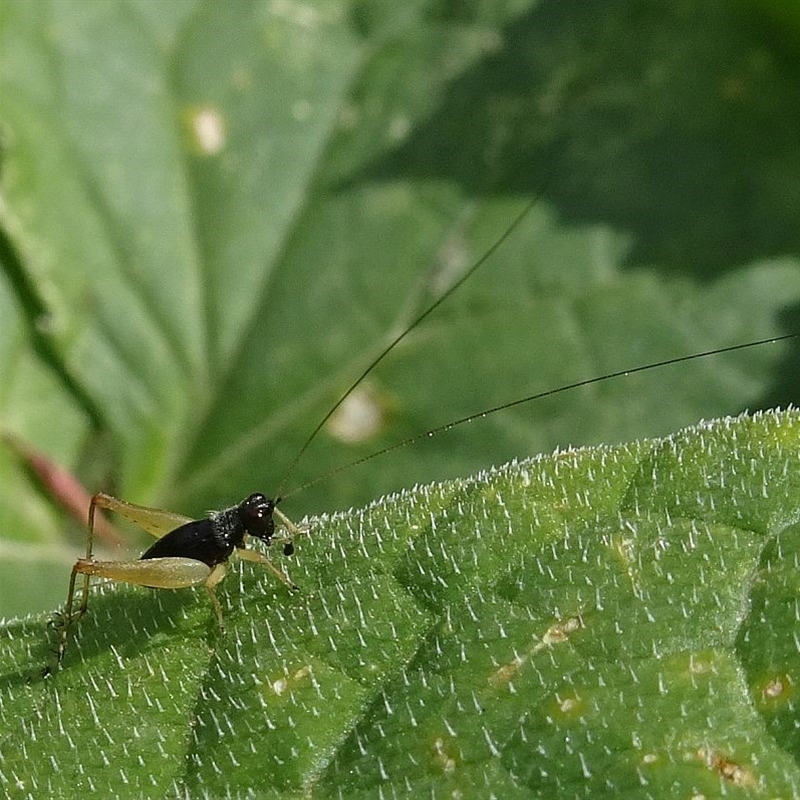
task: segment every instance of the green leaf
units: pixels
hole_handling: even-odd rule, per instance
[[[291,594],[268,573],[245,563],[220,587],[229,630],[221,636],[204,592],[131,590],[114,584],[95,592],[59,672],[45,680],[36,676],[46,656],[44,619],[10,623],[2,629],[0,780],[9,797],[71,797],[89,791],[107,796],[265,797],[472,796],[488,791],[506,797],[719,795],[789,797],[800,792],[800,741],[796,728],[800,660],[796,600],[800,593],[800,412],[721,419],[654,442],[566,451],[514,464],[469,479],[433,485],[385,498],[360,511],[314,519],[290,572],[302,590]]]

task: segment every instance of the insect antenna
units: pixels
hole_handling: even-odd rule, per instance
[[[282,500],[340,473],[417,442],[445,432],[457,427],[511,408],[558,395],[580,388],[597,384],[647,371],[661,369],[699,359],[725,354],[789,340],[800,337],[800,331],[787,334],[676,357],[616,371],[566,384],[542,392],[538,392],[473,413],[427,430],[397,442],[353,461],[342,464],[298,486],[282,495]]]
[[[495,254],[539,202],[545,191],[541,190],[530,200],[523,207],[494,242],[466,271],[463,275],[450,286],[431,304],[422,312],[377,355],[364,369],[329,409],[313,429],[290,463],[279,486],[275,501],[279,502],[290,494],[296,493],[300,487],[286,494],[283,490],[301,459],[325,425],[344,402],[371,372],[387,355],[431,314],[460,288],[477,271]],[[304,486],[319,482],[320,478],[312,481]]]

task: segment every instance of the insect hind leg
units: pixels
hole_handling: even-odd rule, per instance
[[[73,612],[76,578],[80,571],[79,567],[83,560],[79,560],[72,568],[66,604],[64,612],[57,612],[51,623],[58,631],[58,642],[50,660],[44,669],[42,674],[45,678],[56,669],[63,659],[68,642],[71,628],[87,610],[89,581],[89,575],[84,573],[84,581],[81,604],[77,612]],[[91,554],[91,539],[87,545],[87,552]]]
[[[139,505],[124,501],[104,493],[98,493],[93,496],[90,506],[89,517],[89,530],[93,531],[95,509],[99,507],[110,511],[121,516],[155,537],[160,538],[175,529],[193,520],[189,517],[162,509]]]
[[[81,559],[73,565],[64,612],[57,612],[56,617],[51,621],[54,627],[59,630],[58,643],[54,652],[52,661],[46,665],[43,672],[44,676],[50,675],[63,659],[67,645],[71,628],[86,612],[88,605],[90,574],[81,569],[81,563],[93,561],[93,543],[96,509],[99,507],[114,510],[113,497],[99,492],[92,497],[89,508],[85,559]],[[77,612],[72,612],[75,598],[75,585],[78,574],[83,574],[83,583],[81,591],[81,600]]]
[[[93,559],[93,545],[96,514],[98,508],[107,510],[120,515],[157,538],[161,538],[172,530],[190,521],[188,517],[164,510],[133,504],[104,493],[97,493],[91,499],[88,516],[86,555],[73,566],[64,612],[58,613],[52,623],[59,631],[58,642],[51,661],[43,670],[43,675],[49,676],[63,659],[72,627],[87,612],[91,576],[101,574],[96,565],[103,563]],[[80,589],[80,602],[76,611],[74,609],[77,579],[79,574],[83,577]],[[120,580],[127,580],[123,577],[107,576]],[[217,607],[218,617],[220,612]]]

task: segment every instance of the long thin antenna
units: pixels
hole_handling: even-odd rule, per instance
[[[282,490],[302,457],[322,429],[335,412],[366,377],[399,343],[455,292],[484,264],[488,261],[511,235],[542,197],[543,189],[532,199],[523,208],[506,228],[499,238],[474,262],[472,266],[433,303],[417,317],[378,354],[352,383],[327,412],[312,431],[289,465],[280,484]],[[280,490],[276,496],[286,497]]]
[[[747,349],[800,337],[800,331],[789,334],[725,347],[673,358],[614,372],[564,385],[543,392],[539,392],[474,413],[428,430],[410,437],[356,460],[339,466],[295,488],[283,495],[282,500],[339,473],[424,439],[429,438],[466,423],[527,403],[561,394],[571,390],[596,384],[625,376],[675,365],[698,359]]]

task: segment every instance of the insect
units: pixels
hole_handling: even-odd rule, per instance
[[[253,493],[235,506],[210,513],[207,518],[196,520],[165,510],[133,504],[100,492],[92,498],[89,513],[86,557],[78,560],[72,570],[65,611],[59,621],[60,633],[55,662],[56,666],[63,658],[71,627],[87,611],[90,577],[99,577],[151,588],[185,588],[202,584],[206,589],[215,611],[220,630],[224,630],[224,617],[214,589],[225,576],[227,563],[233,554],[266,567],[291,590],[298,589],[287,576],[259,551],[246,549],[246,536],[259,539],[268,546],[275,541],[282,541],[284,555],[292,555],[294,548],[290,537],[275,538],[275,517],[286,531],[295,536],[304,532],[275,507],[276,502],[259,493]],[[95,514],[97,507],[117,513],[158,538],[136,561],[98,561],[93,559],[93,541]],[[77,611],[73,611],[76,581],[80,575],[83,579],[80,602]],[[45,675],[52,671],[54,665],[47,665]]]
[[[195,520],[169,511],[133,504],[102,493],[95,495],[90,505],[86,556],[78,560],[72,570],[65,609],[56,622],[60,632],[53,662],[44,669],[49,675],[63,659],[73,627],[87,611],[91,578],[98,577],[146,587],[175,589],[203,585],[215,611],[220,630],[224,630],[223,611],[214,590],[225,576],[228,560],[234,556],[256,563],[269,570],[291,591],[299,587],[261,551],[246,548],[248,538],[261,540],[265,546],[280,542],[287,557],[293,553],[293,539],[308,530],[294,523],[276,507],[283,498],[329,477],[332,473],[328,472],[286,493],[280,491],[273,499],[255,492],[236,505],[211,513],[204,519]],[[338,472],[480,417],[532,401],[622,376],[784,339],[791,335],[688,355],[617,371],[526,396],[461,418],[416,435],[333,470]],[[98,508],[116,513],[158,538],[136,561],[100,561],[93,558],[95,514]],[[521,222],[536,203],[535,199],[528,203],[489,249],[447,290],[384,348],[352,383],[311,432],[289,466],[286,476],[290,474],[311,443],[340,406],[380,361],[485,263]],[[81,599],[76,603],[76,583]]]

